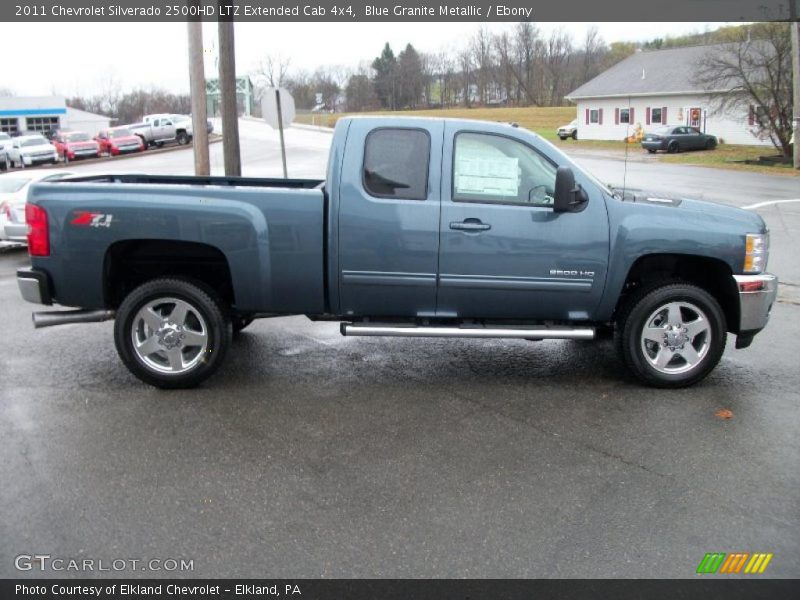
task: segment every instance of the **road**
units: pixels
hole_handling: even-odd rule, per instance
[[[0,577],[76,575],[15,571],[13,561],[18,554],[44,553],[63,558],[181,558],[195,560],[190,573],[147,572],[147,576],[426,577],[690,577],[707,551],[773,552],[766,577],[800,577],[800,526],[800,376],[797,365],[800,307],[788,298],[776,304],[770,325],[747,350],[735,351],[731,340],[717,371],[693,389],[673,391],[645,389],[626,376],[609,343],[342,338],[336,325],[295,317],[257,321],[239,337],[219,374],[195,391],[162,392],[140,384],[121,365],[114,352],[110,322],[34,331],[28,323],[31,307],[19,300],[13,273],[28,261],[19,251],[0,254],[0,301],[3,329],[0,362]],[[649,174],[629,165],[631,186],[666,177],[676,186],[699,189],[708,198],[747,204],[747,186],[761,190],[759,198],[788,199],[795,191],[792,180],[666,165]],[[245,175],[279,175],[280,163],[272,136],[259,123],[241,122]],[[321,177],[329,135],[291,128],[288,132],[290,175]],[[773,265],[797,255],[798,205],[786,204],[759,209],[773,229]],[[132,171],[189,172],[191,154],[177,152],[119,161]],[[581,156],[580,160],[605,180],[620,174],[620,162]],[[109,170],[101,164],[79,166],[83,170]],[[731,410],[733,419],[717,418],[719,409]],[[218,172],[221,148],[215,147],[213,161]]]

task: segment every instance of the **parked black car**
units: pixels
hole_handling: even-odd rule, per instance
[[[641,143],[643,148],[652,153],[661,150],[672,153],[688,150],[706,149],[710,150],[716,148],[718,142],[715,136],[702,133],[698,129],[687,126],[665,126],[645,134]]]

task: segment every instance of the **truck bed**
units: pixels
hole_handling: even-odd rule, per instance
[[[185,260],[185,255],[201,251],[218,257],[217,262],[229,275],[235,295],[231,305],[242,313],[317,314],[325,312],[325,214],[327,202],[322,180],[144,175],[140,174],[104,174],[33,184],[27,201],[45,208],[49,217],[53,251],[49,257],[32,257],[33,266],[50,272],[54,283],[54,299],[63,305],[96,308],[108,308],[119,274],[162,263],[166,273],[170,264]]]

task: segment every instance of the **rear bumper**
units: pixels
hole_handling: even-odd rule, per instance
[[[661,140],[647,141],[646,140],[641,142],[642,148],[649,150],[665,150],[666,148],[665,140]]]
[[[753,336],[765,327],[769,319],[771,309],[777,297],[778,285],[778,278],[774,275],[766,273],[758,275],[733,275],[739,296],[740,319],[739,326],[739,337],[742,341],[737,338],[737,347],[747,347]]]
[[[49,279],[46,273],[30,268],[32,269],[21,269],[17,271],[17,281],[20,292],[24,300],[32,303],[39,304],[51,305],[53,302]]]
[[[27,241],[27,224],[6,222],[4,229],[4,238],[14,241],[20,241],[24,242]]]

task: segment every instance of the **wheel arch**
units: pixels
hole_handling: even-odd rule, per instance
[[[221,250],[211,245],[197,242],[153,239],[132,239],[115,242],[106,251],[103,270],[103,292],[106,306],[116,308],[133,289],[150,280],[165,277],[181,278],[195,282],[213,292],[229,306],[233,306],[236,301],[230,266],[226,257]]]
[[[664,254],[649,254],[639,257],[631,266],[628,272],[614,311],[616,317],[632,293],[643,287],[654,287],[663,282],[682,280],[702,288],[714,297],[720,305],[725,316],[728,331],[738,333],[740,317],[738,293],[730,266],[722,260],[705,256],[684,254]]]

